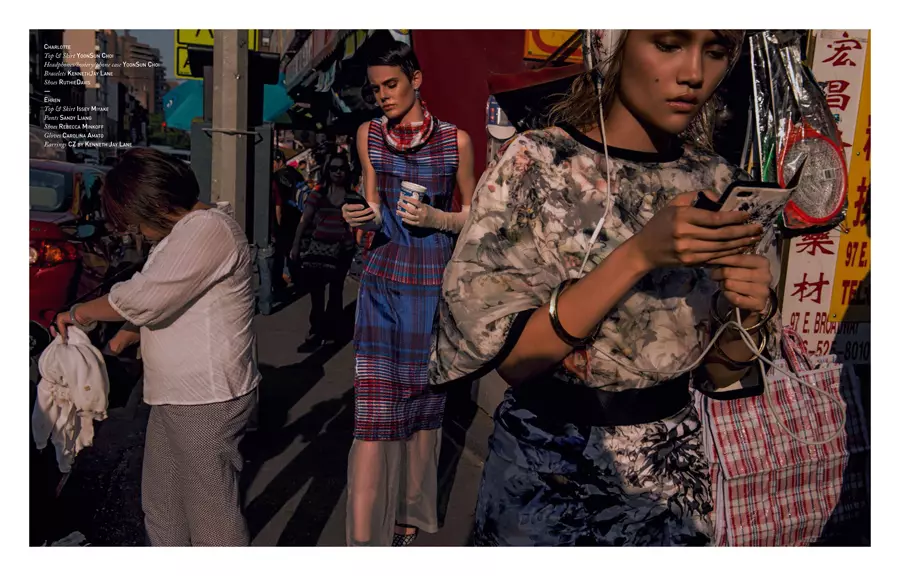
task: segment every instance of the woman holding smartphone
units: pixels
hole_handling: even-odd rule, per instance
[[[354,239],[351,231],[342,217],[341,207],[345,202],[350,189],[349,184],[350,167],[347,157],[341,153],[328,158],[325,163],[323,185],[310,192],[304,203],[304,211],[293,240],[291,259],[296,263],[300,257],[300,243],[308,233],[311,237],[308,248],[302,256],[301,273],[309,290],[311,300],[310,329],[305,345],[320,346],[328,341],[334,341],[341,324],[340,320],[343,310],[343,294],[344,282],[352,262],[354,251]],[[326,285],[329,285],[327,308],[325,300]]]
[[[476,512],[475,541],[477,545],[708,545],[713,527],[708,471],[698,417],[688,387],[719,388],[753,380],[753,353],[731,329],[703,356],[721,318],[737,307],[761,354],[776,347],[779,325],[771,290],[774,269],[768,258],[747,253],[763,232],[741,212],[710,212],[691,206],[702,190],[716,198],[740,173],[712,151],[710,118],[715,115],[715,92],[740,53],[743,33],[723,30],[629,30],[606,36],[609,58],[589,53],[604,69],[603,91],[596,93],[595,70],[589,70],[555,109],[558,126],[523,133],[511,142],[481,180],[469,220],[446,271],[430,379],[434,385],[470,380],[494,369],[512,386],[497,411]]]
[[[344,217],[351,226],[377,232],[366,255],[358,300],[354,343],[356,355],[354,440],[349,457],[347,538],[350,545],[409,545],[419,530],[437,532],[437,467],[445,395],[428,390],[427,379],[431,340],[445,264],[451,255],[455,235],[463,228],[475,183],[471,140],[466,133],[432,115],[418,95],[423,76],[411,47],[396,41],[375,54],[368,67],[368,78],[385,116],[362,125],[356,135],[366,203],[344,205]],[[426,189],[423,198],[402,197],[402,182],[410,182]],[[462,212],[450,212],[454,187],[460,187]]]

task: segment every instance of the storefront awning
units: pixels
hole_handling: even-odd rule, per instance
[[[542,126],[550,120],[549,113],[550,107],[559,100],[559,95],[567,91],[573,79],[583,71],[583,67],[577,64],[561,67],[545,68],[513,74],[493,74],[488,76],[488,88],[509,120],[519,131]]]
[[[203,80],[189,80],[181,83],[163,96],[163,104],[165,120],[168,127],[183,130],[190,130],[194,119],[203,117]],[[285,113],[294,105],[294,101],[287,94],[281,82],[277,84],[267,84],[263,86],[263,104],[262,119],[266,122],[274,121]]]
[[[560,67],[544,68],[512,74],[489,74],[488,83],[490,93],[495,95],[508,92],[530,88],[568,78],[573,77],[583,72],[583,66],[578,64]]]
[[[300,66],[300,70],[291,70],[288,76],[288,83],[286,87],[288,91],[294,90],[297,86],[302,84],[305,86],[310,76],[325,64],[337,52],[339,47],[343,50],[345,39],[356,30],[338,30],[327,43],[324,47],[315,54],[309,54],[309,46],[302,47],[294,57],[295,62],[290,62],[286,68],[291,68],[291,64]],[[314,39],[309,36],[304,43],[309,45]]]

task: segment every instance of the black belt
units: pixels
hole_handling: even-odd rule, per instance
[[[690,376],[686,375],[645,388],[611,392],[580,385],[573,385],[554,378],[536,378],[513,389],[512,394],[515,407],[527,409],[543,420],[601,427],[634,425],[655,422],[676,414],[691,402],[692,398],[689,390]]]

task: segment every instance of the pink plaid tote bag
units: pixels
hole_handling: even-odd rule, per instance
[[[706,449],[710,464],[711,482],[716,521],[715,544],[722,546],[800,546],[818,543],[839,543],[850,534],[859,533],[861,522],[867,522],[869,502],[868,467],[869,444],[858,379],[851,365],[839,364],[835,356],[809,357],[799,334],[785,327],[782,345],[783,357],[773,362],[781,371],[769,368],[767,372],[768,390],[751,397],[720,401],[697,391],[697,402],[703,423]],[[803,386],[780,371],[791,373],[808,385]]]

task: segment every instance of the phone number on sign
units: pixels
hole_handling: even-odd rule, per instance
[[[804,344],[810,355],[819,355],[836,354],[843,362],[860,363],[869,363],[871,349],[867,331],[861,331],[862,324],[858,322],[829,322],[827,313],[821,312],[813,313],[792,313],[788,319],[791,326],[804,340]]]
[[[870,342],[857,341],[835,342],[832,340],[820,340],[811,342],[808,340],[804,339],[804,343],[810,355],[817,356],[822,356],[830,354],[836,354],[841,362],[855,363],[870,363]]]

